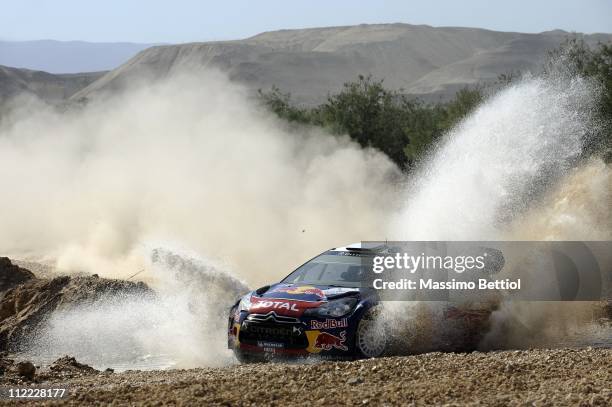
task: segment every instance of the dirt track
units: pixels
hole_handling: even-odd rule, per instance
[[[204,369],[140,372],[85,374],[81,377],[60,380],[70,387],[71,396],[63,402],[73,405],[119,403],[141,404],[260,405],[346,404],[395,405],[483,404],[488,405],[612,405],[612,349],[567,350],[540,350],[461,354],[434,353],[407,357],[398,357],[352,362],[325,362],[314,364],[260,364]],[[40,376],[38,386],[58,384],[58,378]]]

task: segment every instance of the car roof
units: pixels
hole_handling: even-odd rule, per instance
[[[358,242],[343,246],[330,249],[330,251],[349,252],[377,252],[383,250],[386,246],[386,244],[381,244],[378,242]]]
[[[329,249],[332,251],[340,251],[345,252],[351,250],[357,250],[361,249],[361,242],[356,242],[358,243],[353,243],[345,246],[333,248]]]

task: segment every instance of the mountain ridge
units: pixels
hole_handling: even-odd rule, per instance
[[[519,71],[534,71],[540,68],[550,50],[559,46],[569,34],[558,30],[540,33],[501,32],[471,27],[437,27],[396,23],[281,30],[264,32],[241,40],[198,42],[150,47],[140,52],[127,62],[75,94],[73,98],[88,98],[117,89],[139,78],[156,80],[181,71],[198,70],[213,67],[226,72],[231,79],[244,84],[253,90],[277,87],[293,96],[297,103],[309,105],[320,103],[331,93],[339,91],[343,83],[353,80],[359,75],[372,74],[375,78],[384,79],[386,85],[412,95],[448,98],[459,88],[494,80],[501,74]],[[612,41],[612,34],[576,34],[592,45],[599,41]]]
[[[371,75],[377,79],[384,79],[386,87],[428,100],[445,100],[451,98],[456,91],[464,87],[496,82],[500,74],[540,70],[550,50],[557,48],[567,37],[574,36],[584,39],[587,44],[612,41],[612,34],[584,34],[555,30],[538,33],[503,32],[471,27],[440,27],[395,23],[391,24],[368,24],[315,28],[287,29],[263,32],[244,39],[174,44],[156,44],[139,51],[125,62],[103,74],[87,72],[79,81],[49,73],[56,76],[35,75],[24,70],[19,74],[12,68],[5,67],[0,80],[0,98],[21,89],[48,98],[57,99],[61,93],[62,97],[77,101],[95,98],[100,95],[113,92],[137,81],[154,81],[181,72],[198,72],[211,68],[223,71],[233,80],[243,84],[253,91],[278,87],[281,91],[289,93],[297,104],[312,105],[323,102],[327,96],[341,90],[343,83],[355,80],[358,75]],[[57,88],[62,81],[70,88],[62,93]],[[28,85],[28,77],[39,82]],[[47,78],[47,88],[41,84]],[[12,69],[10,76],[7,69]]]
[[[0,65],[0,106],[15,96],[22,94],[29,94],[51,103],[57,103],[66,100],[75,93],[87,86],[104,75],[106,71],[98,72],[91,72],[68,74],[54,74],[42,71],[10,67]]]

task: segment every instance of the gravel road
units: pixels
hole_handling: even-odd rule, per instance
[[[612,405],[612,349],[587,349],[509,351],[465,354],[435,353],[404,357],[394,357],[348,362],[325,362],[306,364],[258,364],[202,369],[113,373],[88,371],[59,374],[42,372],[36,375],[36,386],[69,385],[71,396],[61,402],[72,405],[120,403],[155,405],[168,404],[197,405],[302,405],[306,403],[318,405],[438,405],[442,404],[461,405]],[[4,387],[11,383],[6,375],[0,382]]]

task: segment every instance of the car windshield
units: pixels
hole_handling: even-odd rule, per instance
[[[302,283],[307,284],[324,285],[344,287],[363,287],[365,276],[365,268],[362,264],[364,255],[355,254],[346,252],[326,252],[301,266],[283,280],[283,283],[295,284]]]

